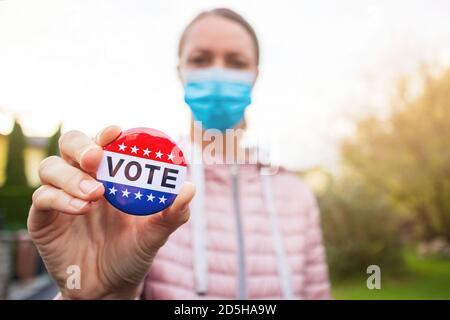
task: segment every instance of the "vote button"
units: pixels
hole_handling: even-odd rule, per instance
[[[123,132],[117,139],[104,147],[103,156],[97,174],[97,180],[104,184],[105,190],[104,196],[111,205],[123,212],[135,215],[149,215],[165,209],[173,203],[186,177],[187,171],[186,161],[181,149],[165,134],[158,130],[147,128],[135,128]]]

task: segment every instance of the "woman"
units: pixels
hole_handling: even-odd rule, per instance
[[[138,217],[120,213],[103,199],[104,187],[93,178],[102,155],[101,147],[114,140],[121,132],[118,127],[112,126],[103,130],[93,140],[80,132],[72,131],[63,135],[60,140],[61,157],[49,157],[42,162],[39,172],[42,185],[34,194],[28,220],[28,229],[49,271],[60,288],[60,299],[179,299],[214,298],[222,299],[269,298],[304,299],[329,298],[329,285],[320,228],[319,215],[314,196],[294,174],[281,169],[276,175],[262,175],[260,166],[248,163],[237,166],[217,163],[232,151],[224,145],[223,154],[219,152],[205,160],[202,165],[190,164],[189,173],[197,188],[196,197],[194,184],[186,182],[172,206],[160,213],[145,217]],[[185,100],[192,112],[193,120],[201,121],[200,125],[192,123],[192,153],[201,155],[207,146],[193,137],[210,129],[220,130],[245,128],[244,111],[250,103],[250,94],[258,73],[259,51],[258,41],[252,28],[239,14],[227,9],[216,9],[199,14],[187,27],[180,40],[178,72],[185,89]],[[72,266],[79,267],[81,279],[79,285],[67,285]]]

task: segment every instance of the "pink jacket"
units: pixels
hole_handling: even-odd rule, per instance
[[[319,213],[314,196],[296,175],[285,170],[281,170],[274,176],[261,176],[257,165],[240,165],[238,174],[233,174],[228,165],[204,165],[203,170],[204,185],[197,188],[197,197],[203,198],[200,206],[194,202],[191,208],[191,219],[171,235],[168,241],[159,251],[145,279],[140,297],[144,299],[278,299],[282,298],[303,299],[330,299],[330,289],[319,218]]]

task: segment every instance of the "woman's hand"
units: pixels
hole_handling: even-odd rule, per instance
[[[102,157],[102,146],[111,142],[121,133],[120,128],[112,126],[105,129],[93,140],[81,132],[73,131],[64,134],[60,140],[61,157],[51,156],[41,163],[39,173],[42,186],[33,193],[33,203],[30,209],[28,220],[28,230],[44,261],[48,271],[57,282],[63,298],[74,299],[95,299],[110,298],[125,299],[134,297],[158,250],[166,241],[170,234],[189,219],[189,204],[195,192],[195,186],[186,182],[172,206],[159,213],[144,217],[125,214],[118,211],[103,198],[104,186],[93,178]],[[81,289],[72,289],[66,285],[68,276],[67,270],[72,264],[80,267]]]

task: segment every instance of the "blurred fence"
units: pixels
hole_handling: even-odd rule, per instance
[[[23,230],[19,231],[0,231],[0,299],[7,299],[9,295],[9,289],[12,283],[25,283],[30,282],[45,271],[42,261],[27,231]]]

